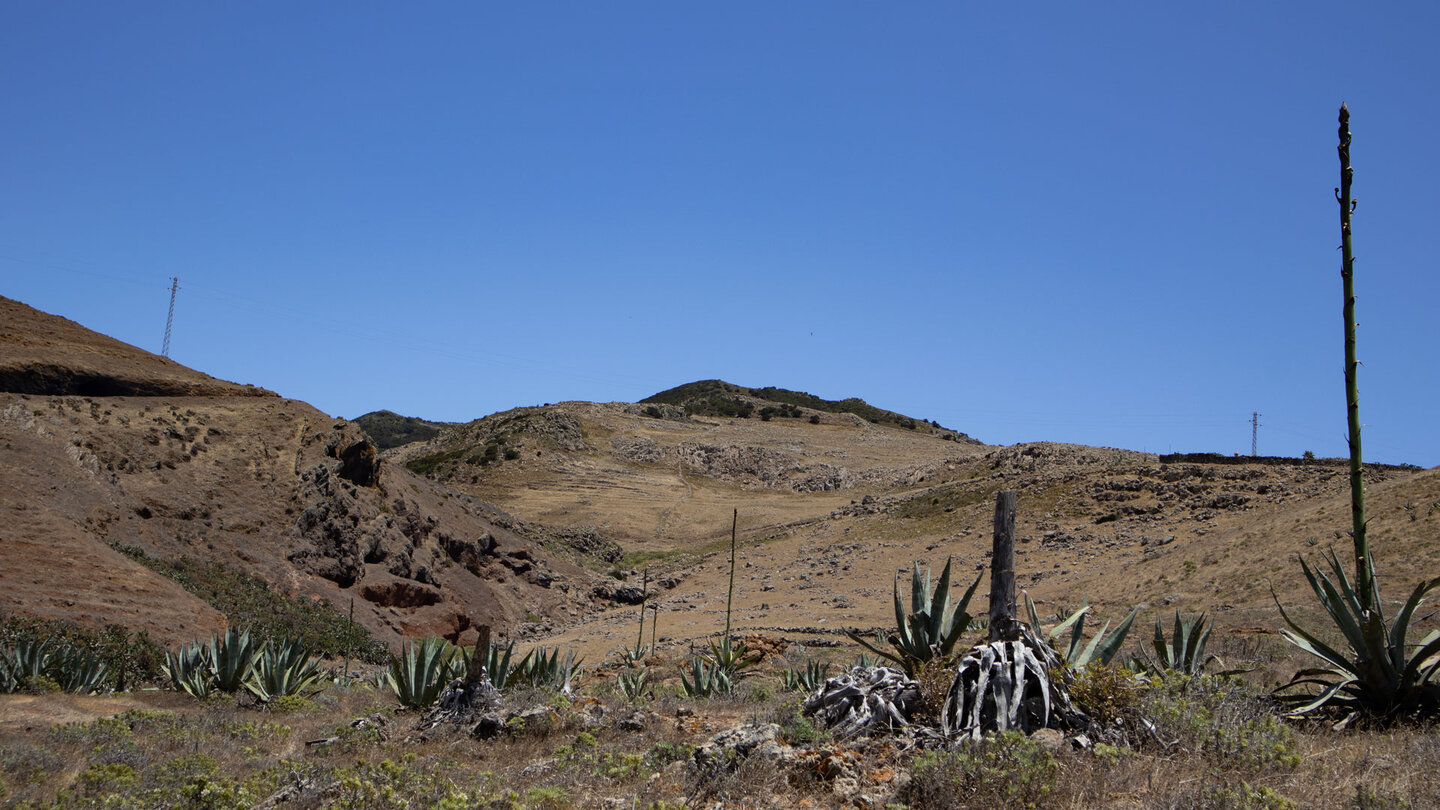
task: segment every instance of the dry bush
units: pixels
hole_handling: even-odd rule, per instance
[[[687,777],[687,802],[689,806],[709,806],[717,801],[725,808],[755,808],[772,806],[772,797],[787,794],[793,772],[778,761],[757,756],[738,758],[728,768],[691,769]]]
[[[1116,664],[1093,663],[1075,671],[1069,687],[1071,697],[1077,707],[1104,729],[1129,729],[1138,727],[1139,711],[1148,683],[1138,678],[1134,672]]]
[[[920,697],[912,710],[911,721],[938,726],[947,692],[955,678],[955,669],[953,663],[943,658],[935,658],[916,664],[914,677],[919,686]]]

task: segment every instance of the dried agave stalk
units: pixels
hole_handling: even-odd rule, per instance
[[[1063,670],[1059,656],[1024,623],[1016,623],[1018,639],[991,642],[974,647],[959,661],[955,677],[947,693],[941,716],[942,731],[947,739],[977,739],[984,733],[1017,730],[1027,733],[1046,727],[1072,728],[1087,725],[1089,720],[1074,705],[1059,675]]]
[[[919,699],[919,684],[900,670],[881,666],[857,667],[828,680],[805,701],[802,713],[815,716],[839,738],[845,739],[877,731],[909,727],[908,716]]]
[[[483,713],[497,709],[501,704],[501,691],[491,683],[488,673],[482,666],[477,677],[455,678],[441,691],[436,705],[425,714],[417,724],[417,730],[424,731],[446,722],[461,723]]]

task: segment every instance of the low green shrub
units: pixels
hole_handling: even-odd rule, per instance
[[[1156,737],[1166,746],[1182,746],[1231,769],[1272,770],[1292,770],[1301,763],[1295,732],[1277,718],[1277,703],[1261,691],[1239,679],[1220,676],[1183,676],[1178,674],[1156,683],[1144,693],[1137,711],[1154,724]]]
[[[327,602],[281,594],[265,581],[217,562],[203,563],[184,558],[168,561],[151,558],[141,550],[131,547],[117,547],[121,552],[174,581],[227,616],[231,625],[248,628],[259,638],[290,638],[300,641],[315,654],[327,658],[351,657],[371,664],[383,664],[389,660],[389,651],[362,625],[353,621]]]
[[[1170,808],[1182,807],[1197,810],[1296,810],[1298,806],[1296,802],[1284,796],[1268,786],[1255,786],[1243,781],[1237,784],[1196,787],[1168,797],[1164,801],[1163,807]]]
[[[912,810],[940,810],[965,807],[1007,807],[1036,808],[1058,785],[1059,765],[1047,750],[1019,732],[1008,731],[964,746],[953,752],[924,752],[913,761],[907,799]]]
[[[1132,671],[1120,665],[1093,663],[1087,667],[1075,671],[1070,686],[1070,695],[1076,706],[1098,724],[1106,729],[1121,726],[1136,727],[1140,707],[1149,684],[1141,679]]]

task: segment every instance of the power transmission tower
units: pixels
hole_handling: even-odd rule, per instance
[[[1252,439],[1251,456],[1255,458],[1258,454],[1258,428],[1261,424],[1257,421],[1260,415],[1258,412],[1252,412]]]
[[[170,294],[169,308],[165,327],[162,351],[162,356],[169,357],[176,296],[178,289],[178,277],[172,277],[172,283]]]

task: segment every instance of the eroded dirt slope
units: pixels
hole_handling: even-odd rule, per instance
[[[506,630],[528,616],[577,615],[593,608],[592,574],[544,545],[547,536],[470,497],[458,494],[377,458],[375,449],[354,424],[334,419],[301,402],[211,378],[12,301],[0,298],[0,447],[0,604],[8,611],[144,629],[164,641],[192,640],[224,625],[226,618],[117,549],[131,549],[153,558],[216,561],[267,580],[287,593],[326,600],[345,610],[354,599],[356,619],[392,645],[403,635],[439,634],[464,641],[482,622]]]

